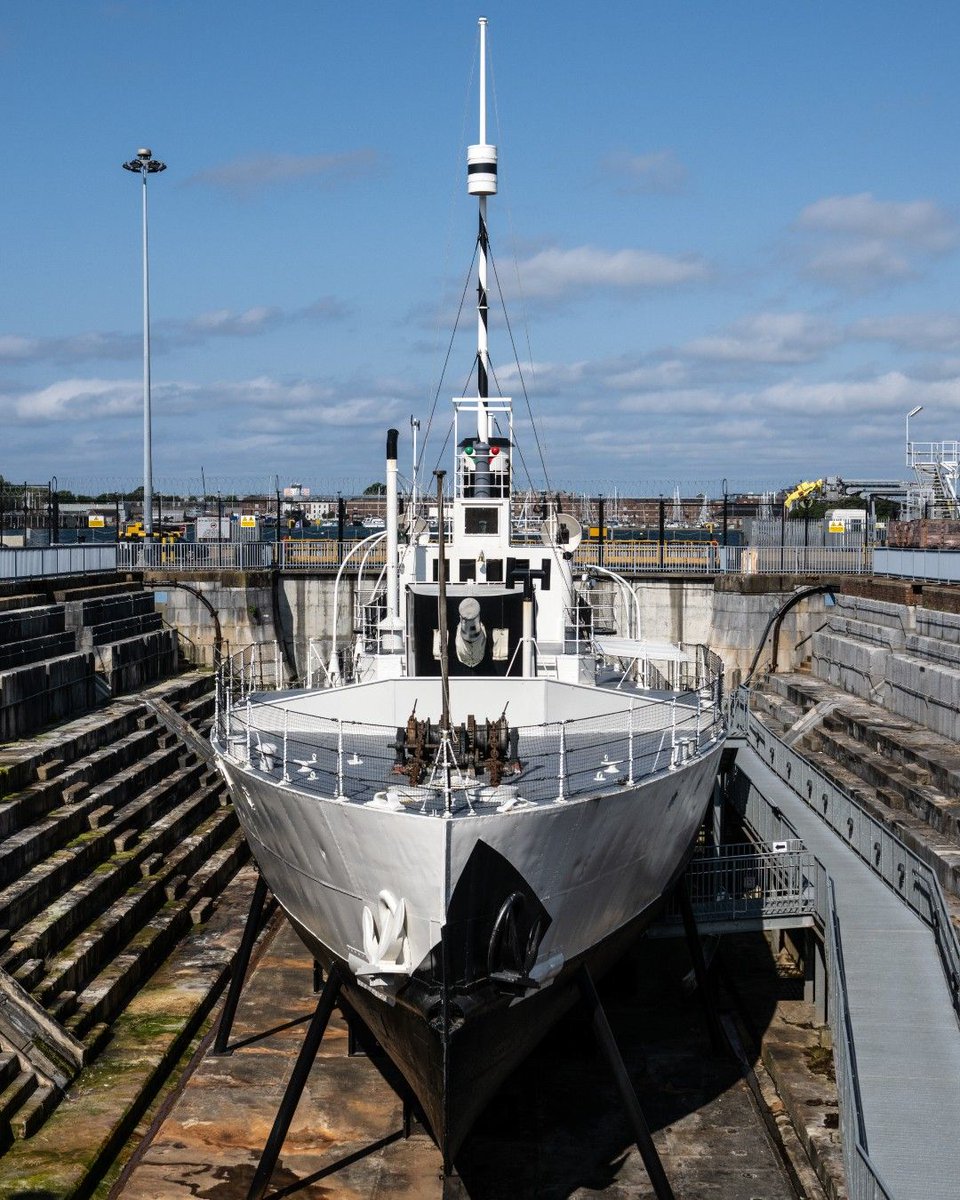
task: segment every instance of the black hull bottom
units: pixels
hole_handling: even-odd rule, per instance
[[[583,965],[598,979],[620,959],[658,913],[662,902],[657,901],[582,957],[567,962],[555,981],[541,990],[527,993],[523,998],[475,1013],[444,1037],[442,1023],[427,1021],[423,1012],[400,1001],[392,1006],[359,984],[341,961],[344,996],[409,1084],[423,1110],[446,1165],[450,1165],[477,1118],[504,1081],[580,998],[576,975]],[[294,928],[316,959],[327,967],[333,964],[329,950],[294,920]],[[674,881],[681,876],[693,846],[675,872]]]

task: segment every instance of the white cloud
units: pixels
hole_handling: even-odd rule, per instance
[[[900,414],[916,404],[935,405],[949,409],[960,410],[960,377],[940,380],[919,380],[899,371],[892,371],[871,378],[810,383],[792,379],[772,386],[744,399],[749,403],[800,417],[823,415],[845,418],[874,414],[886,418],[890,413]],[[846,429],[833,431],[847,437]]]
[[[519,264],[518,269],[526,297],[561,298],[568,299],[577,294],[602,290],[636,290],[671,287],[704,279],[708,276],[708,265],[698,256],[670,256],[644,250],[626,249],[611,252],[589,245],[566,250],[552,248],[541,251]]]
[[[143,402],[142,381],[126,380],[66,379],[40,389],[0,397],[1,406],[18,419],[28,423],[48,422],[54,420],[95,422],[103,419],[140,411]]]
[[[368,148],[336,154],[319,154],[299,155],[271,153],[244,157],[196,172],[185,181],[192,185],[207,185],[246,195],[269,186],[313,179],[329,185],[369,174],[378,163],[378,155]]]
[[[252,337],[265,334],[278,327],[304,321],[341,320],[348,311],[335,297],[322,297],[309,305],[287,311],[275,306],[256,306],[240,311],[220,309],[185,318],[157,318],[152,324],[152,350],[156,354],[183,347],[200,345],[214,337]],[[142,333],[88,331],[77,334],[48,337],[33,337],[9,334],[0,336],[0,361],[11,364],[46,363],[66,364],[92,361],[121,361],[139,358],[143,353]]]
[[[830,246],[811,256],[806,267],[806,273],[826,283],[856,291],[864,290],[886,283],[915,277],[918,273],[911,260],[889,243],[875,239]]]
[[[695,339],[682,347],[683,352],[699,359],[730,362],[781,364],[794,364],[812,361],[839,342],[841,336],[829,322],[802,312],[786,313],[760,313],[734,322],[725,333]]]
[[[885,317],[872,317],[860,319],[850,327],[850,334],[855,338],[888,342],[906,350],[954,353],[960,350],[960,315],[947,313],[908,314]]]
[[[796,223],[799,228],[821,232],[904,242],[933,253],[943,252],[953,247],[957,240],[957,223],[953,217],[933,201],[919,200],[904,202],[878,201],[870,192],[852,195],[828,197],[810,204],[800,213]]]
[[[943,256],[957,246],[958,228],[956,218],[941,206],[930,200],[899,202],[877,200],[870,192],[847,196],[833,196],[817,201],[803,209],[795,223],[794,228],[812,240],[806,251],[805,273],[834,287],[860,292],[917,276],[925,260]]]
[[[617,180],[621,191],[645,194],[678,194],[684,190],[687,182],[687,169],[671,149],[640,155],[621,153],[608,156],[603,163],[604,169]]]

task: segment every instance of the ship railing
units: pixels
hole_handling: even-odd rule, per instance
[[[514,785],[520,801],[541,804],[616,793],[651,776],[674,773],[718,743],[725,730],[717,686],[666,698],[638,697],[618,713],[518,727],[520,773],[505,774],[503,782]],[[234,760],[264,772],[282,784],[295,784],[297,790],[367,802],[378,792],[407,783],[404,775],[395,771],[397,728],[390,726],[322,717],[302,711],[288,694],[280,704],[256,688],[260,676],[272,688],[282,676],[282,668],[255,654],[240,653],[225,662],[221,675],[226,680],[215,716],[218,742]],[[464,806],[471,808],[470,787],[462,792]],[[483,777],[472,790],[482,789]]]

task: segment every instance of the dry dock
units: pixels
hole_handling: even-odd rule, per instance
[[[275,919],[266,947],[248,981],[237,1015],[230,1056],[214,1057],[207,1046],[197,1057],[183,1088],[160,1114],[110,1195],[128,1200],[244,1200],[314,1003],[311,960],[285,922]],[[796,1194],[749,1089],[730,1062],[711,1053],[697,1002],[637,982],[626,970],[605,988],[605,1000],[614,1030],[642,1100],[678,1200],[793,1200]],[[502,1090],[467,1143],[458,1163],[465,1194],[475,1200],[576,1197],[643,1198],[653,1195],[585,1019],[578,1013],[566,1019]],[[320,1200],[440,1199],[440,1155],[419,1125],[404,1139],[401,1103],[372,1058],[347,1056],[347,1027],[338,1013],[325,1037],[267,1195]]]

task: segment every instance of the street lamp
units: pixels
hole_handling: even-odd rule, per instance
[[[922,411],[924,405],[917,405],[906,414],[905,424],[906,436],[906,466],[911,467],[911,455],[909,425],[910,419]]]
[[[147,204],[147,178],[149,174],[158,173],[166,169],[166,164],[154,159],[150,148],[142,148],[137,151],[137,157],[122,164],[123,169],[140,174],[142,181],[142,246],[143,268],[143,353],[144,357],[143,380],[144,404],[144,482],[143,509],[144,543],[153,541],[153,495],[150,372],[149,293]]]

